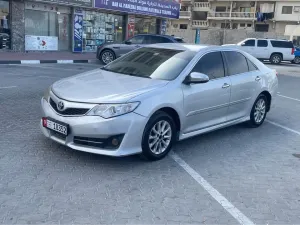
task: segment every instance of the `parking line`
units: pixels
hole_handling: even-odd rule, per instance
[[[175,153],[171,151],[170,155],[173,160],[181,167],[199,184],[230,214],[242,225],[254,225],[254,223],[239,210],[222,195],[213,187],[198,173],[193,169],[180,157]]]
[[[286,96],[278,94],[277,93],[278,96],[292,100],[299,101],[300,103],[300,99],[293,98]]]
[[[272,121],[268,120],[265,121],[273,125],[281,128],[291,132],[295,134],[300,135],[300,132],[287,127]]]
[[[18,86],[9,86],[5,87],[0,87],[0,89],[5,89],[16,88]]]

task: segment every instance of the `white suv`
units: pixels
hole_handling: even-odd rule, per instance
[[[273,64],[280,64],[282,60],[283,61],[293,61],[295,57],[294,54],[295,49],[293,43],[289,41],[285,40],[269,39],[261,39],[249,38],[242,41],[235,45],[236,46],[241,50],[242,50],[261,60],[269,60]]]

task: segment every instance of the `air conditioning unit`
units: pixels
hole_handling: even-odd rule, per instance
[[[299,7],[294,7],[294,12],[300,12],[300,7],[298,6]]]

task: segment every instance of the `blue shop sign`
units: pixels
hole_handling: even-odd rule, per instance
[[[73,45],[73,52],[82,52],[83,40],[83,15],[81,10],[77,9],[75,9],[74,12],[74,22]]]
[[[95,0],[95,8],[99,8],[118,11],[131,13],[134,14],[140,14],[160,17],[177,19],[179,18],[180,4],[179,2],[175,1],[150,0]]]

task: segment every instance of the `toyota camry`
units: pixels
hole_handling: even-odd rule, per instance
[[[137,49],[129,53],[101,68],[87,72],[55,82],[46,92],[41,101],[43,116],[40,123],[41,129],[45,136],[72,149],[87,152],[111,156],[123,156],[135,154],[141,154],[150,161],[160,159],[167,155],[175,142],[197,135],[238,123],[246,123],[251,127],[260,127],[275,102],[278,85],[277,75],[275,70],[270,69],[249,54],[234,48],[227,47],[180,44],[157,44]]]

